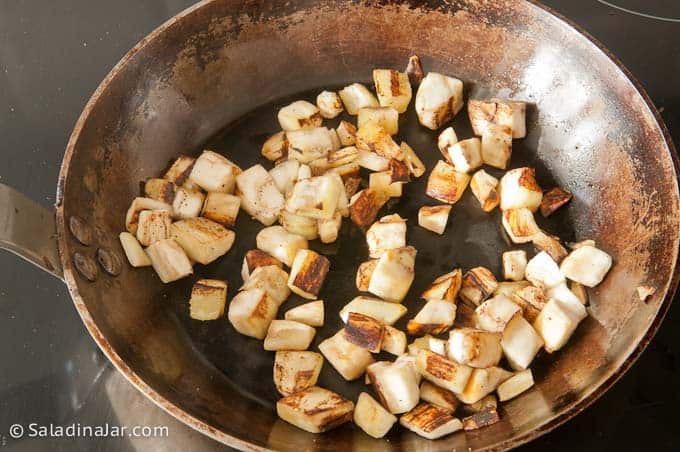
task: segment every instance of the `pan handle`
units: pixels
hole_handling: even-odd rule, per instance
[[[5,249],[19,256],[58,278],[63,280],[63,272],[58,247],[55,215],[54,211],[45,208],[12,188],[0,183],[0,249]]]

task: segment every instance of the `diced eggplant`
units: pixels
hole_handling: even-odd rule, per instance
[[[423,175],[426,170],[425,166],[421,160],[415,152],[412,147],[405,142],[401,142],[400,147],[404,158],[403,160],[410,172],[414,177],[418,178]]]
[[[505,280],[522,281],[525,277],[525,271],[527,263],[527,256],[525,250],[514,250],[505,252],[502,255],[502,260],[504,276]]]
[[[313,177],[299,182],[295,185],[291,194],[286,204],[286,210],[301,216],[317,219],[331,219],[333,216],[338,206],[338,202],[343,191],[342,182],[330,175]]]
[[[144,185],[144,196],[148,198],[154,199],[168,204],[172,204],[175,196],[176,187],[174,183],[166,179],[153,178],[147,180]]]
[[[279,214],[279,223],[289,232],[303,237],[308,240],[313,240],[319,237],[318,230],[318,221],[317,219],[299,215],[284,209]]]
[[[501,339],[501,334],[469,328],[458,328],[450,331],[446,349],[448,358],[449,358],[460,364],[476,368],[484,368],[494,366],[498,364],[502,356]]]
[[[324,90],[316,97],[316,104],[320,113],[323,118],[330,119],[334,118],[341,114],[344,109],[341,98],[336,92]]]
[[[365,227],[371,225],[375,220],[379,211],[389,199],[389,195],[383,190],[379,190],[371,188],[367,188],[356,193],[350,201],[350,205],[349,209],[352,222],[359,227]]]
[[[367,366],[374,362],[372,355],[367,349],[356,345],[348,341],[345,337],[345,331],[341,330],[333,336],[326,339],[317,346],[326,359],[344,379],[350,381],[359,378],[364,372]]]
[[[318,108],[309,102],[301,100],[292,103],[280,109],[277,116],[281,127],[285,132],[308,128],[319,127],[322,123],[322,117]]]
[[[231,248],[235,239],[235,233],[219,224],[205,218],[192,218],[173,223],[170,228],[170,236],[177,241],[189,257],[195,261],[205,265],[215,260],[228,252]]]
[[[379,259],[371,259],[360,264],[357,270],[356,282],[356,286],[359,291],[366,292],[370,284],[370,280],[377,264]]]
[[[273,320],[270,324],[263,344],[264,350],[271,351],[279,351],[283,350],[290,351],[303,351],[308,349],[315,335],[315,329],[305,324],[299,322],[288,320]]]
[[[418,214],[418,224],[425,229],[432,231],[440,235],[444,233],[452,207],[449,205],[438,205],[436,206],[424,206],[419,209]]]
[[[390,135],[394,135],[398,133],[398,120],[399,114],[395,108],[389,107],[365,107],[358,110],[357,123],[358,130],[361,130],[364,125],[369,122],[373,122],[378,126],[385,130]]]
[[[381,106],[394,108],[399,113],[404,113],[407,109],[412,96],[412,91],[410,82],[407,74],[390,69],[375,69],[372,73],[378,99]]]
[[[430,403],[425,402],[420,404],[411,411],[400,417],[400,424],[404,427],[425,438],[431,440],[437,439],[463,429],[463,423],[457,418],[455,418],[449,410]]]
[[[429,287],[421,294],[421,298],[428,300],[442,300],[455,303],[460,289],[462,285],[462,273],[460,269],[456,269],[451,272],[437,277]]]
[[[373,121],[368,121],[359,127],[356,134],[356,147],[361,151],[365,151],[374,152],[380,156],[391,159],[403,160],[403,154],[399,145],[397,145],[387,130],[382,127],[377,123]]]
[[[417,355],[416,360],[416,366],[418,371],[425,379],[438,386],[442,387],[455,393],[463,392],[473,371],[471,367],[454,362],[439,354],[428,350],[420,350]]]
[[[315,160],[327,157],[329,153],[333,152],[339,148],[334,140],[338,137],[335,132],[323,127],[317,127],[313,128],[297,130],[288,132],[286,134],[289,144],[288,158],[296,160],[303,164],[308,164]]]
[[[349,115],[357,115],[359,110],[364,107],[378,107],[380,106],[378,101],[371,91],[363,85],[359,83],[353,83],[340,90],[339,93],[346,110]]]
[[[134,235],[133,235],[128,232],[121,232],[119,235],[119,240],[130,265],[134,267],[140,267],[151,266],[151,262],[148,256]]]
[[[268,160],[274,162],[278,161],[287,157],[288,155],[289,143],[285,131],[280,131],[269,137],[263,144],[261,150],[261,154]]]
[[[172,206],[173,218],[181,220],[182,219],[194,218],[200,215],[206,196],[203,192],[185,187],[178,187],[176,191]],[[215,193],[219,192],[210,192]]]
[[[443,125],[453,119],[456,114],[463,108],[463,84],[460,80],[433,72],[429,72],[422,80],[416,94],[415,103],[415,108],[420,124],[432,130],[438,129]]]
[[[285,196],[288,195],[293,188],[298,179],[298,175],[300,170],[300,164],[297,160],[291,159],[283,162],[277,165],[269,171],[269,173],[279,191]]]
[[[241,275],[244,283],[246,283],[250,276],[256,268],[264,266],[274,265],[282,268],[282,263],[277,259],[258,249],[254,249],[246,252],[243,263]]]
[[[526,279],[536,286],[546,290],[557,286],[565,282],[564,274],[556,263],[546,251],[542,251],[528,261],[525,271]]]
[[[484,267],[475,267],[464,274],[462,281],[462,286],[459,293],[459,297],[464,301],[472,305],[477,306],[489,297],[495,290],[497,286],[497,280],[489,270]]]
[[[470,186],[473,194],[479,202],[481,207],[486,212],[490,212],[499,204],[500,200],[497,188],[499,181],[482,169],[479,169],[472,177],[470,181]]]
[[[460,199],[464,192],[470,181],[470,175],[456,171],[454,167],[441,160],[439,160],[430,174],[427,184],[426,194],[431,197],[447,204],[454,204]]]
[[[454,322],[456,313],[456,305],[451,302],[443,300],[429,300],[417,314],[413,319],[408,322],[407,327],[407,333],[411,335],[442,334],[450,329]]]
[[[521,307],[511,301],[509,297],[501,294],[487,300],[478,306],[475,311],[477,327],[486,331],[502,333],[505,329],[507,325],[514,317],[523,315]]]
[[[414,271],[415,259],[417,252],[414,247],[409,246],[400,248],[390,249],[385,251],[380,258],[373,272],[368,289],[371,293],[388,301],[397,302],[401,302],[405,297],[415,277]]]
[[[185,252],[175,240],[171,239],[165,239],[156,242],[146,248],[146,252],[155,271],[163,283],[168,283],[183,278],[192,274],[193,270],[191,263]]]
[[[503,211],[511,209],[527,208],[533,212],[537,210],[541,203],[543,195],[542,191],[535,178],[535,172],[533,168],[523,167],[510,170],[504,174],[499,183],[500,207]]]
[[[318,300],[310,302],[298,306],[287,311],[284,316],[285,319],[299,322],[314,327],[321,327],[324,323],[324,304],[323,300]]]
[[[280,394],[284,396],[288,396],[305,390],[315,385],[323,365],[323,358],[321,354],[315,352],[305,351],[277,351],[275,355],[273,378],[275,386]]]
[[[303,237],[288,232],[281,226],[277,225],[262,229],[256,236],[256,242],[258,248],[279,260],[290,267],[299,249],[308,249],[308,241]]]
[[[543,339],[545,349],[548,353],[552,353],[563,347],[572,335],[578,325],[587,315],[585,308],[579,302],[573,303],[568,303],[554,299],[550,299],[534,321],[533,326]]]
[[[274,265],[268,265],[266,266],[259,266],[253,270],[248,279],[241,288],[241,290],[251,290],[256,288],[264,290],[270,298],[280,305],[290,296],[290,290],[287,285],[288,277],[288,273],[283,270],[280,266]]]
[[[370,297],[358,296],[342,308],[339,315],[346,324],[350,312],[360,313],[374,318],[385,325],[392,325],[407,312],[407,308],[401,304],[384,301]]]
[[[518,290],[511,295],[511,300],[522,308],[524,317],[530,322],[533,322],[545,305],[546,301],[545,295],[543,289],[533,286],[528,286]]]
[[[512,399],[531,388],[534,384],[534,381],[532,373],[530,369],[526,369],[517,373],[500,385],[497,389],[498,397],[501,402]]]
[[[284,207],[285,201],[274,180],[266,170],[260,165],[256,165],[236,176],[236,183],[238,194],[241,199],[241,207],[251,216],[262,223],[266,226],[273,224],[277,220],[279,213]]]
[[[148,246],[160,240],[168,239],[172,222],[170,213],[164,210],[145,210],[140,212],[139,217],[136,238],[142,246]]]
[[[510,160],[512,152],[512,130],[509,126],[494,124],[489,124],[483,132],[481,139],[481,157],[484,164],[500,169],[506,169]]]
[[[137,197],[132,202],[126,214],[125,222],[127,231],[136,235],[138,226],[140,212],[147,210],[163,210],[169,212],[173,211],[172,206],[163,202],[149,198]]]
[[[470,173],[482,166],[481,141],[477,138],[471,138],[465,140],[459,141],[450,146],[446,149],[448,158],[456,171],[462,173]]]
[[[497,99],[485,100],[476,100],[470,99],[468,102],[468,111],[473,130],[476,135],[481,136],[490,124],[495,124],[510,127],[512,131],[512,138],[523,138],[526,134],[526,125],[525,121],[526,105],[524,102],[503,101]]]
[[[407,412],[417,405],[419,400],[419,383],[414,372],[408,363],[400,362],[389,362],[383,361],[372,364],[367,367],[366,372],[382,404],[390,413],[395,414]]]
[[[201,213],[201,216],[221,224],[226,227],[234,227],[240,207],[240,197],[224,193],[214,192],[209,192],[206,196]]]
[[[381,350],[397,356],[404,354],[406,349],[406,334],[402,331],[388,325],[384,327],[384,334],[381,346]]]
[[[527,369],[538,352],[544,345],[542,338],[525,318],[521,316],[515,316],[507,325],[503,333],[501,343],[505,357],[513,369],[520,370]]]
[[[264,339],[270,324],[275,318],[278,310],[279,304],[268,296],[264,290],[257,288],[249,290],[241,291],[230,301],[228,312],[228,319],[238,333],[258,339]]]
[[[358,398],[354,412],[353,422],[370,436],[377,439],[384,437],[397,421],[397,418],[389,412],[379,403],[367,393],[361,392]]]
[[[337,240],[342,223],[342,214],[337,210],[331,219],[321,219],[317,220],[317,224],[318,234],[320,239],[322,243],[332,243]]]
[[[591,288],[600,284],[612,266],[612,258],[605,252],[593,246],[586,245],[573,250],[562,262],[560,268],[561,272],[569,279],[577,282]]]
[[[169,180],[177,186],[182,186],[186,183],[193,168],[196,159],[185,155],[180,155],[172,164],[163,176],[163,178]]]
[[[226,302],[227,290],[227,281],[211,279],[199,279],[192,287],[190,302],[190,318],[203,321],[217,319],[223,315]]]
[[[204,190],[208,192],[214,192],[233,193],[236,176],[242,171],[239,167],[223,156],[213,151],[205,150],[198,158],[195,163],[189,177],[191,181],[198,185]]]
[[[336,132],[342,146],[353,146],[356,142],[356,134],[357,130],[356,126],[347,121],[342,120],[336,129]]]
[[[300,392],[292,394],[277,401],[276,407],[278,416],[283,420],[303,430],[313,433],[321,433],[337,427],[351,420],[353,416],[354,406],[352,402],[333,392],[316,386],[312,386]]]
[[[380,351],[384,336],[384,328],[382,324],[372,317],[357,313],[351,312],[348,315],[347,321],[343,331],[345,339],[353,344],[364,348],[373,353],[379,353]]]
[[[491,393],[502,383],[512,376],[512,373],[499,367],[490,367],[486,368],[477,368],[473,370],[465,387],[464,391],[455,394],[464,404],[473,404],[480,400],[485,396]]]
[[[382,256],[386,250],[391,249],[400,248],[406,246],[406,221],[397,214],[393,214],[381,218],[368,229],[366,233],[366,240],[368,245],[369,255],[370,258],[378,258]]]
[[[463,429],[466,431],[476,430],[477,429],[498,423],[500,420],[497,410],[494,408],[490,408],[479,412],[467,417],[463,419]]]
[[[561,207],[570,201],[572,197],[571,193],[559,187],[554,187],[546,192],[543,197],[540,207],[540,211],[543,217],[548,217]]]
[[[516,292],[526,287],[531,285],[528,281],[524,280],[519,281],[505,281],[499,282],[493,294],[495,296],[502,295],[510,297]]]
[[[535,221],[533,213],[527,208],[519,208],[502,211],[502,223],[505,230],[513,243],[521,244],[533,241],[534,237],[542,232],[538,227]]]
[[[288,287],[295,293],[305,298],[313,300],[317,298],[323,284],[330,268],[330,261],[325,257],[311,250],[305,249],[299,249],[291,267],[290,276],[288,280]]]
[[[435,385],[427,381],[423,381],[420,386],[420,398],[424,401],[432,404],[447,410],[453,414],[460,403],[453,392]]]

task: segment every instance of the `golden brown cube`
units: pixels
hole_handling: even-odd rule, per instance
[[[197,320],[213,320],[223,316],[226,301],[227,291],[227,285],[226,281],[211,279],[200,279],[193,285],[190,300],[190,317]]]
[[[461,429],[463,426],[460,420],[454,417],[450,411],[438,406],[425,402],[420,404],[411,411],[403,415],[400,419],[400,424],[415,433],[427,439],[433,440],[448,435]]]
[[[399,113],[404,113],[407,109],[412,96],[412,90],[408,75],[391,69],[375,69],[372,73],[378,99],[381,106],[386,107],[393,107]]]
[[[264,350],[271,351],[289,350],[290,351],[302,351],[308,349],[315,335],[315,329],[305,324],[299,322],[287,320],[272,320],[270,324],[263,344]]]
[[[449,205],[438,205],[436,206],[424,206],[419,209],[418,216],[418,224],[425,229],[432,231],[440,235],[444,233],[452,207]]]
[[[459,268],[446,274],[437,277],[429,287],[421,294],[421,298],[428,300],[442,300],[455,303],[460,289],[462,285],[462,272]]]
[[[420,396],[421,400],[425,401],[454,413],[460,403],[453,392],[433,384],[428,381],[423,381],[420,386]]]
[[[345,337],[345,332],[341,329],[338,333],[320,343],[318,347],[320,351],[328,361],[344,379],[350,381],[359,378],[364,372],[367,366],[374,362],[372,355],[367,349],[356,345],[348,341]]]
[[[470,176],[468,174],[457,172],[454,167],[441,160],[439,160],[430,174],[427,184],[426,194],[431,197],[447,204],[455,204],[462,196],[470,180]]]
[[[133,234],[137,233],[140,212],[147,210],[163,210],[168,212],[172,212],[172,206],[164,202],[149,198],[137,197],[132,202],[126,214],[126,218],[125,222],[127,231]]]
[[[168,180],[178,186],[184,185],[189,177],[196,159],[185,155],[180,155],[172,164],[162,177],[167,180]]]
[[[445,388],[455,393],[459,393],[463,392],[473,371],[471,367],[454,362],[437,353],[427,350],[419,350],[416,359],[416,365],[418,372],[422,374],[423,378],[438,386]]]
[[[163,283],[168,283],[185,277],[193,273],[193,269],[190,261],[185,252],[175,240],[171,239],[163,239],[152,244],[145,250],[148,256],[154,269]]]
[[[379,211],[387,201],[390,196],[383,191],[379,191],[371,188],[367,188],[355,194],[350,202],[350,217],[353,223],[361,227],[369,226],[374,222]]]
[[[282,268],[283,264],[277,259],[258,249],[254,249],[246,252],[243,263],[241,275],[244,283],[248,280],[253,271],[258,267],[273,265]]]
[[[157,200],[169,204],[173,203],[175,196],[175,190],[176,188],[174,183],[166,179],[151,178],[146,181],[144,187],[144,193],[145,197]]]
[[[370,436],[374,438],[381,438],[386,435],[398,419],[382,407],[383,406],[368,394],[363,392],[359,395],[354,412],[354,423]]]
[[[256,289],[241,291],[232,299],[229,305],[228,318],[231,323],[238,332],[244,335],[258,339],[264,339],[270,324],[277,314],[279,303],[270,298],[264,290],[257,288]]]
[[[318,300],[300,305],[287,311],[283,317],[287,320],[291,320],[303,323],[310,326],[317,327],[323,326],[325,313],[323,300]]]
[[[370,152],[374,152],[383,157],[391,159],[403,160],[403,154],[399,145],[395,143],[389,132],[375,122],[369,121],[360,126],[356,134],[356,145],[357,149]]]
[[[495,290],[497,286],[497,281],[493,274],[487,269],[483,267],[476,267],[466,272],[463,277],[462,286],[459,295],[461,299],[477,307],[483,301],[487,299]]]
[[[297,253],[292,265],[288,285],[291,290],[301,296],[308,299],[316,299],[322,287],[330,267],[330,261],[325,257],[311,250],[301,249]]]
[[[236,219],[240,206],[240,197],[224,193],[216,192],[211,192],[206,195],[204,204],[202,209],[201,216],[221,224],[226,227],[231,227],[235,225]]]
[[[276,388],[279,393],[284,396],[288,396],[307,389],[315,385],[323,365],[323,358],[321,354],[308,351],[277,351],[275,355],[273,377]]]
[[[141,212],[140,211],[137,232],[137,239],[142,246],[149,246],[157,241],[165,239],[169,237],[169,233],[172,222],[171,216],[169,212],[162,210],[145,210]]]
[[[170,236],[180,244],[190,258],[197,262],[205,265],[215,260],[228,252],[235,240],[235,233],[225,228],[221,225],[205,218],[192,218],[179,221],[172,224],[170,228]]]
[[[344,330],[344,336],[347,341],[364,348],[373,353],[379,353],[384,336],[384,330],[383,325],[374,318],[358,313],[350,312]]]
[[[312,386],[300,392],[290,395],[279,400],[276,405],[278,417],[310,433],[321,433],[337,427],[352,419],[354,406],[352,402],[331,391],[316,386]]]

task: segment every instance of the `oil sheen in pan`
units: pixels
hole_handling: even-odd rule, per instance
[[[403,330],[408,319],[417,313],[423,303],[418,296],[435,277],[459,267],[464,270],[481,265],[491,269],[498,278],[502,277],[500,258],[502,251],[520,248],[510,243],[503,234],[499,209],[484,213],[469,189],[453,208],[443,237],[417,226],[417,216],[420,206],[439,204],[424,194],[429,171],[441,156],[436,144],[438,133],[425,128],[418,123],[412,101],[407,112],[400,116],[397,142],[405,141],[414,148],[429,170],[424,175],[405,186],[403,197],[389,201],[378,217],[394,211],[408,220],[407,242],[418,250],[415,270],[416,278],[404,303],[409,311],[395,326]],[[274,353],[263,351],[262,342],[236,333],[226,318],[208,322],[200,322],[189,319],[188,300],[192,281],[184,280],[167,287],[175,295],[167,297],[179,325],[183,326],[194,346],[204,358],[221,371],[245,395],[273,409],[278,396],[272,381]],[[368,256],[364,232],[344,218],[340,236],[335,243],[326,245],[317,240],[310,242],[310,248],[329,256],[331,268],[319,298],[325,300],[326,316],[324,326],[318,329],[310,350],[318,351],[317,345],[343,327],[338,313],[342,306],[359,294],[355,286],[356,269]],[[258,163],[269,169],[273,164],[262,157],[259,150],[266,138],[280,129],[277,119],[277,110],[293,101],[303,99],[314,103],[317,93],[330,87],[320,87],[257,108],[226,127],[206,144],[205,148],[219,152],[238,163],[243,169]],[[226,256],[207,266],[196,265],[194,277],[226,279],[228,283],[228,302],[235,295],[242,283],[240,273],[243,256],[247,250],[255,248],[255,235],[264,227],[241,211],[235,227],[236,242]],[[522,140],[514,140],[511,167],[531,166],[536,168],[537,178],[544,189],[552,188],[554,181],[534,153],[538,134],[530,134],[536,108],[530,107],[527,114],[528,137]],[[365,387],[362,378],[348,383],[326,361],[319,378],[319,384],[354,400]],[[566,241],[573,240],[573,230],[566,206],[547,220],[537,215],[539,225]],[[465,108],[451,123],[460,139],[473,137]],[[292,293],[290,297],[280,308],[278,318],[282,318],[286,310],[308,301]],[[344,114],[332,120],[324,120],[324,126],[336,127],[342,118],[356,124],[356,117]],[[545,359],[538,359],[533,368],[537,378],[542,374],[541,363]],[[376,360],[386,359],[393,360],[393,356],[385,353],[375,356]],[[485,167],[487,171],[498,178],[503,171]],[[531,246],[523,246],[531,253]]]

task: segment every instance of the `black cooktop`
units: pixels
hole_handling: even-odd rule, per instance
[[[144,398],[117,373],[99,351],[81,323],[63,284],[5,253],[0,253],[0,450],[132,451],[137,450],[213,450],[226,448],[182,425]],[[118,59],[144,35],[193,2],[186,0],[119,0],[115,2],[80,0],[61,0],[56,2],[0,1],[0,180],[48,206],[53,205],[58,169],[71,129],[91,93]],[[680,450],[680,430],[676,422],[680,398],[680,309],[676,300],[655,339],[630,371],[594,405],[558,429],[522,448],[526,450]],[[606,45],[639,79],[661,111],[676,143],[680,142],[680,38],[680,3],[676,0],[553,0],[544,2],[577,23]],[[126,437],[59,439],[13,439],[9,433],[11,424],[32,424],[128,425],[167,426],[167,433],[154,438]]]

